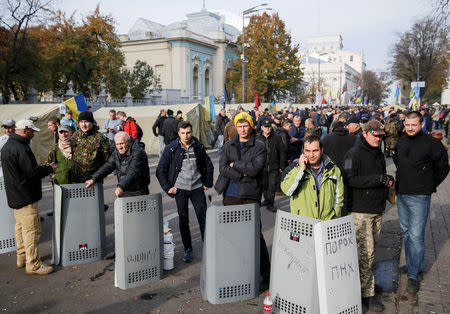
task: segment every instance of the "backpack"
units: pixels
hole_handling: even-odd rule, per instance
[[[137,129],[137,138],[140,142],[143,136],[143,131],[139,124],[135,121]]]

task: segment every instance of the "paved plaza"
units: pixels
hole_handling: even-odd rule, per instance
[[[7,313],[79,313],[125,313],[258,313],[262,311],[262,305],[265,294],[261,293],[257,299],[222,305],[213,305],[203,300],[200,292],[201,238],[194,212],[190,211],[191,230],[194,247],[194,260],[191,264],[182,262],[183,250],[179,233],[175,201],[164,194],[163,199],[164,217],[174,217],[169,221],[174,233],[175,251],[175,268],[164,273],[161,281],[138,288],[123,290],[114,287],[114,260],[106,259],[99,262],[72,267],[59,268],[56,272],[47,276],[25,275],[24,269],[16,269],[16,258],[14,253],[0,255],[0,311]],[[384,217],[380,240],[377,248],[375,266],[376,282],[383,290],[382,296],[386,309],[385,313],[447,313],[450,301],[450,247],[449,234],[450,212],[450,180],[448,176],[433,196],[430,218],[427,225],[426,242],[425,271],[420,293],[416,296],[406,293],[406,278],[397,275],[396,270],[401,253],[401,235],[396,207],[388,204]],[[50,183],[47,179],[44,183],[44,196],[40,203],[43,230],[40,247],[42,255],[47,263],[51,258],[51,230],[52,218],[46,215],[53,208],[52,193]],[[104,183],[105,203],[111,207],[106,214],[107,253],[114,252],[114,242],[113,207],[116,178],[110,175]],[[270,252],[271,251],[275,214],[262,207],[261,214],[264,235]],[[150,157],[151,171],[151,193],[160,193],[161,189],[155,177],[156,157]],[[289,199],[278,194],[275,205],[279,210],[289,211]],[[215,166],[215,178],[218,174],[218,152],[211,152],[210,155]],[[212,196],[213,203],[221,205],[221,198],[212,189],[206,192]],[[393,174],[395,168],[389,158],[387,162],[389,173]]]

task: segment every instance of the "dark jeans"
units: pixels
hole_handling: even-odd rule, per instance
[[[273,170],[269,171],[263,171],[263,193],[265,202],[272,205],[274,204],[275,196],[276,191],[279,184],[279,180],[280,174],[279,170]]]
[[[189,225],[189,218],[188,203],[189,199],[190,199],[194,207],[199,225],[202,241],[204,238],[205,223],[206,217],[206,212],[207,208],[206,199],[203,187],[190,191],[188,190],[177,189],[177,192],[175,196],[175,199],[177,206],[179,218],[179,227],[182,240],[185,252],[188,249],[192,249],[192,245],[191,236]]]
[[[260,220],[260,274],[263,278],[263,279],[268,281],[270,278],[270,261],[266,243],[263,236],[262,229],[262,225]],[[260,203],[258,200],[250,199],[241,199],[236,197],[228,196],[223,195],[223,205],[225,206],[236,205]]]

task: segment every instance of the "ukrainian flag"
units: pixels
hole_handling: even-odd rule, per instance
[[[274,99],[271,104],[271,106],[275,112],[279,111],[277,109],[277,107]]]
[[[205,116],[205,121],[213,121],[215,117],[215,108],[214,97],[212,94],[209,96],[204,98],[205,103],[204,104],[206,113]]]
[[[73,118],[78,122],[78,117],[80,112],[89,110],[88,109],[87,104],[84,97],[83,93],[81,93],[63,102],[66,106],[66,108],[71,110],[73,114]]]

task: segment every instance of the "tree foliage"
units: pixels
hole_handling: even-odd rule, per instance
[[[246,92],[245,90],[246,101],[252,101],[257,93],[266,101],[269,102],[276,98],[282,98],[286,96],[288,91],[292,91],[296,89],[301,81],[302,74],[298,57],[298,44],[293,45],[290,33],[286,31],[284,22],[282,21],[277,13],[270,15],[264,13],[261,15],[253,15],[250,19],[248,26],[245,29],[245,56],[247,61],[245,65],[246,83]],[[227,75],[228,88],[235,91],[239,100],[241,97],[242,60],[237,58]],[[242,34],[238,40],[242,47]]]
[[[363,93],[364,97],[367,97],[367,102],[376,105],[380,104],[385,98],[387,98],[390,92],[389,86],[391,83],[388,78],[388,73],[382,73],[378,74],[369,70],[367,70],[362,73],[362,77],[361,86]]]
[[[3,1],[0,5],[0,75],[0,88],[3,103],[9,103],[11,92],[17,100],[17,98],[22,98],[32,83],[40,77],[40,55],[38,49],[38,39],[30,33],[31,28],[46,19],[52,1],[30,0],[10,0]]]
[[[425,81],[426,85],[421,94],[425,101],[433,101],[439,96],[446,82],[447,78],[446,72],[449,67],[450,57],[450,52],[449,37],[446,24],[440,22],[440,19],[435,19],[432,17],[427,17],[413,24],[409,31],[399,35],[399,40],[393,47],[392,51],[391,72],[395,78],[407,82],[416,81],[418,72],[420,81]]]
[[[144,61],[137,60],[133,68],[131,69],[126,68],[122,69],[119,76],[115,79],[111,93],[112,96],[118,98],[122,98],[126,95],[127,87],[130,87],[130,92],[134,99],[142,99],[146,91],[152,92],[161,90],[160,78],[155,75],[152,67]]]

